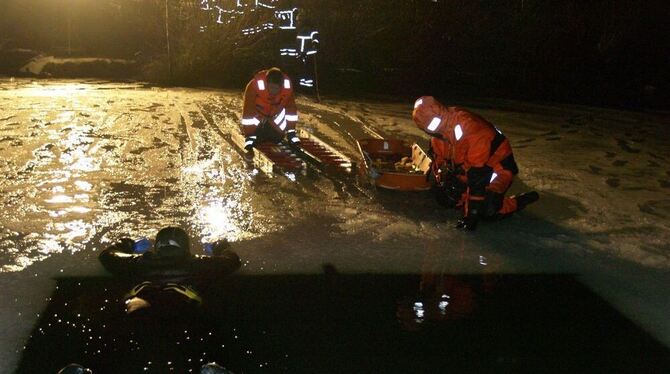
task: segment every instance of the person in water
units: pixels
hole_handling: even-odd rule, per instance
[[[135,253],[135,242],[129,238],[124,238],[104,250],[99,256],[100,261],[107,270],[117,276],[139,281],[124,297],[125,313],[135,315],[156,314],[160,316],[172,316],[191,311],[203,302],[194,284],[204,287],[213,278],[218,278],[229,274],[237,270],[241,264],[239,257],[228,249],[229,245],[226,241],[217,242],[212,246],[211,255],[193,255],[190,250],[191,246],[188,234],[180,227],[165,227],[158,232],[152,249],[143,253]],[[155,306],[160,308],[150,308]]]
[[[143,253],[135,253],[135,241],[129,238],[123,238],[101,252],[99,258],[102,265],[113,274],[121,276],[139,276],[165,279],[176,278],[180,275],[188,277],[217,276],[227,275],[237,270],[241,264],[239,257],[233,252],[228,250],[229,244],[225,241],[220,241],[213,245],[212,255],[193,255],[190,250],[191,246],[188,234],[182,229],[178,227],[167,227],[160,230],[157,235],[152,249]]]

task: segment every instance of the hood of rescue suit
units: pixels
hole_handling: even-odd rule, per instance
[[[453,124],[448,123],[452,115],[448,108],[439,103],[433,96],[421,96],[415,103],[412,117],[417,127],[429,135],[447,139],[453,143]]]

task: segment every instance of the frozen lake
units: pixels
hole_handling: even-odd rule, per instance
[[[244,263],[239,276],[289,276],[322,274],[325,263],[341,274],[418,275],[570,274],[667,347],[670,343],[670,194],[670,123],[667,115],[489,100],[458,104],[467,106],[493,122],[509,136],[521,171],[512,192],[535,189],[542,199],[517,216],[500,222],[484,224],[474,233],[463,233],[452,228],[459,214],[437,208],[430,195],[373,191],[359,186],[353,176],[329,174],[314,170],[296,179],[281,175],[271,178],[248,166],[226,137],[236,130],[241,106],[241,92],[147,87],[143,85],[88,81],[37,81],[0,79],[0,260],[0,285],[4,294],[0,301],[0,372],[10,372],[20,360],[24,345],[54,292],[58,277],[100,277],[106,274],[96,259],[99,251],[122,236],[153,237],[159,228],[169,225],[183,226],[192,236],[196,253],[201,243],[227,238]],[[328,101],[319,105],[301,98],[299,127],[308,128],[348,156],[355,157],[354,139],[379,135],[426,143],[426,139],[411,122],[412,103]]]

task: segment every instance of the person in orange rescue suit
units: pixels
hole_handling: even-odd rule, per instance
[[[457,195],[453,200],[455,206],[462,207],[464,212],[463,219],[459,220],[456,227],[465,230],[475,230],[479,219],[497,219],[506,217],[540,198],[536,191],[509,197],[504,196],[518,171],[510,143],[503,133],[492,124],[476,114],[457,107],[445,107],[432,97],[425,96],[418,99],[414,104],[413,119],[418,128],[431,135],[431,146],[433,154],[433,163],[430,169],[434,176],[433,180],[453,185],[460,185],[461,188],[456,187]]]
[[[245,137],[245,150],[249,151],[256,145],[268,141],[278,143],[286,136],[287,140],[294,145],[298,145],[300,141],[296,133],[295,128],[298,117],[293,88],[290,78],[278,68],[275,67],[258,72],[248,84],[245,89],[242,120],[241,119],[242,131]]]

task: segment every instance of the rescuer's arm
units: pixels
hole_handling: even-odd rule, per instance
[[[292,144],[299,144],[300,140],[295,130],[298,119],[298,115],[297,108],[295,102],[293,91],[291,91],[286,104],[286,113],[287,129],[286,136],[288,141]]]
[[[483,211],[486,194],[486,188],[490,183],[493,171],[487,164],[490,148],[490,141],[483,137],[481,137],[470,144],[466,154],[467,164],[471,165],[466,172],[467,182],[467,200],[465,206],[463,219],[458,222],[456,227],[460,229],[473,230],[476,228],[479,218]]]
[[[262,120],[257,112],[255,105],[256,95],[256,87],[253,80],[246,86],[244,97],[242,121],[241,122],[242,132],[245,137],[245,149],[250,150],[253,148],[257,139],[255,133]]]

